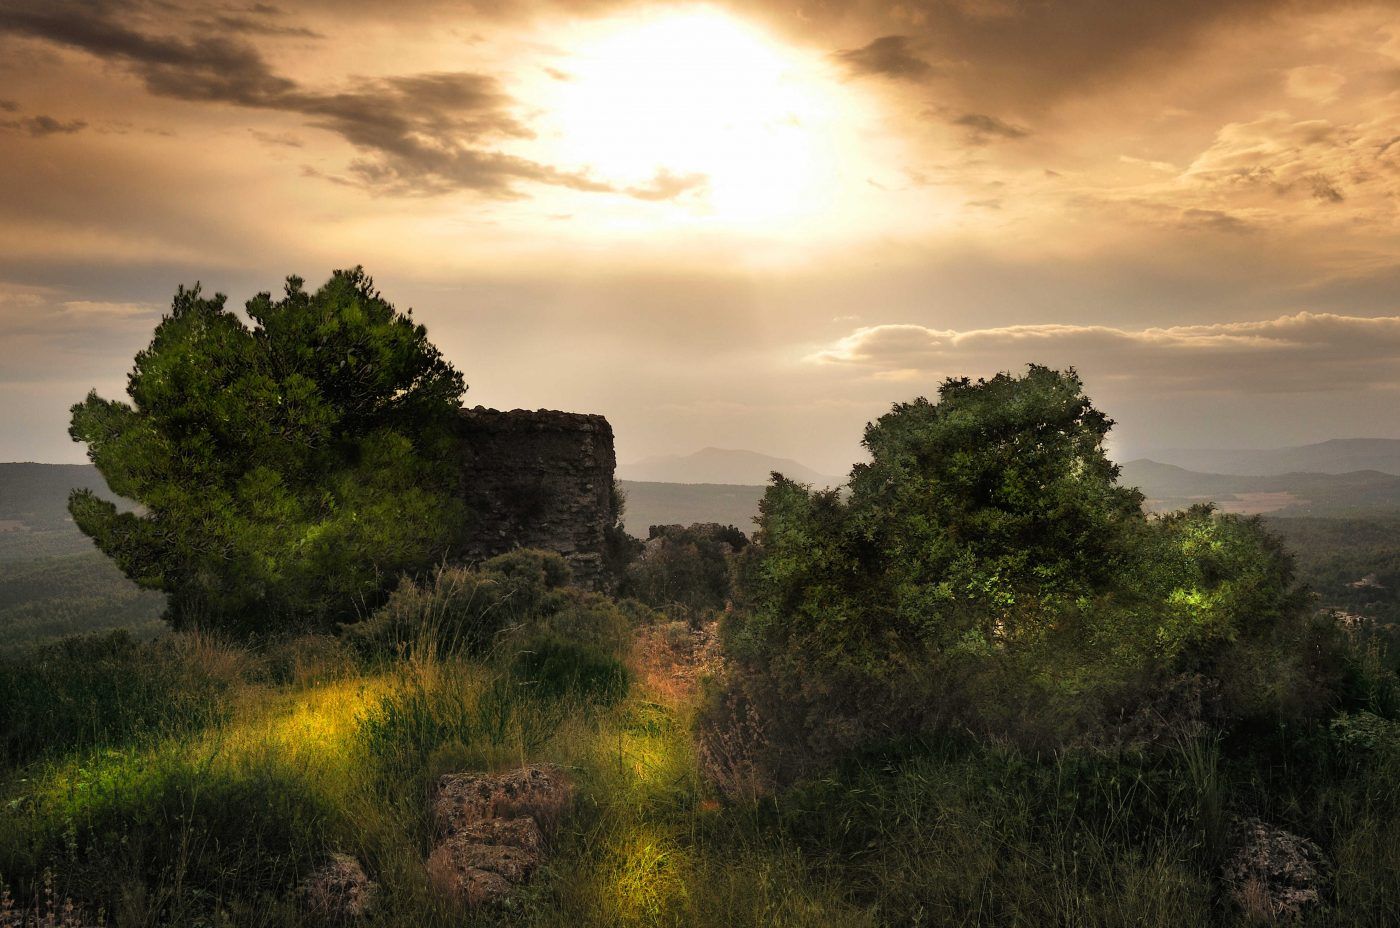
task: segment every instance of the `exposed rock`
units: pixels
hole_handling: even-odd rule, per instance
[[[1313,841],[1255,819],[1235,820],[1231,829],[1232,854],[1223,866],[1222,877],[1230,889],[1231,897],[1249,920],[1258,923],[1271,923],[1295,920],[1323,904],[1327,866],[1323,852]]]
[[[512,886],[526,880],[540,861],[538,853],[510,846],[478,843],[461,834],[451,836],[434,849],[427,862],[428,877],[439,890],[469,905],[479,905],[494,901],[510,891]]]
[[[324,924],[339,925],[350,923],[364,917],[370,909],[378,892],[378,884],[369,879],[361,865],[355,858],[342,854],[333,854],[328,862],[304,881],[301,887],[301,896],[305,911],[314,919]]]
[[[572,781],[561,767],[551,765],[534,765],[500,774],[451,774],[443,776],[431,811],[444,837],[425,863],[430,882],[439,891],[471,907],[496,902],[509,893],[514,885],[527,880],[542,859],[543,829],[553,828],[574,799]]]
[[[484,560],[520,547],[550,550],[565,556],[577,585],[596,588],[607,585],[606,556],[609,530],[617,522],[612,486],[616,461],[611,426],[604,417],[547,410],[498,410],[479,407],[461,410],[457,425],[461,462],[460,492],[472,511],[472,526],[466,554],[470,560]]]
[[[481,844],[506,846],[519,849],[526,852],[538,854],[543,843],[542,833],[532,817],[518,817],[509,819],[490,818],[467,824],[455,833],[454,837]]]
[[[494,872],[478,869],[456,870],[435,852],[428,860],[428,871],[431,884],[440,892],[467,906],[476,907],[491,904],[507,896],[514,887],[504,877]]]
[[[532,818],[541,831],[550,831],[571,803],[573,796],[572,782],[563,769],[554,765],[533,765],[497,775],[476,774],[447,774],[440,779],[438,793],[433,805],[434,818],[442,834],[456,834],[471,825],[489,819]]]

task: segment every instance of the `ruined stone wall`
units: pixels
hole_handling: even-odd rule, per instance
[[[461,492],[472,511],[472,529],[466,557],[474,561],[522,547],[542,548],[565,555],[577,584],[596,588],[606,583],[604,560],[607,529],[617,521],[611,492],[616,463],[611,426],[603,416],[544,410],[496,410],[478,407],[462,410],[458,422],[461,450]]]

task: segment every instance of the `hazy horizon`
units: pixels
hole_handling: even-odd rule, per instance
[[[607,415],[623,462],[714,447],[749,449],[841,475],[857,457],[862,426],[897,402],[934,392],[942,376],[986,376],[1033,362],[1079,368],[1094,403],[1117,420],[1112,453],[1123,461],[1164,448],[1277,448],[1357,435],[1400,436],[1400,2],[1309,4],[1271,0],[1116,5],[1099,2],[693,3],[534,0],[524,3],[262,3],[0,0],[0,460],[81,462],[84,451],[67,439],[67,409],[92,387],[113,399],[178,283],[226,292],[234,307],[295,273],[318,285],[335,268],[362,264],[396,305],[410,308],[470,384],[466,405],[566,409]]]

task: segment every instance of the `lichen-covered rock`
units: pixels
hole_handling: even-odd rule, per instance
[[[445,895],[469,907],[477,907],[492,904],[507,896],[514,886],[502,876],[494,872],[474,868],[454,869],[450,861],[435,854],[429,858],[428,867],[429,878],[433,887]]]
[[[538,852],[507,845],[478,843],[465,834],[456,834],[443,841],[428,858],[427,869],[430,880],[438,890],[472,906],[493,902],[510,891],[511,887],[528,879],[539,862]]]
[[[572,803],[573,789],[571,780],[563,768],[553,765],[531,765],[520,769],[499,774],[448,774],[441,777],[433,809],[434,818],[440,831],[446,835],[455,834],[470,825],[490,819],[532,818],[541,831],[549,832]]]
[[[456,831],[453,837],[480,844],[507,846],[536,854],[540,852],[543,841],[541,830],[532,817],[524,816],[513,818],[488,818],[468,824]]]
[[[552,765],[533,765],[499,774],[451,774],[442,776],[432,810],[443,839],[425,862],[429,880],[438,891],[470,907],[494,903],[509,893],[513,886],[528,879],[541,860],[544,842],[542,829],[553,828],[573,801],[573,783],[562,768]]]
[[[348,924],[365,916],[371,908],[378,891],[378,884],[369,879],[363,868],[355,858],[342,854],[333,854],[328,862],[305,880],[301,887],[301,896],[304,909],[311,918],[323,924],[334,925]]]
[[[1249,920],[1259,923],[1271,923],[1296,920],[1309,911],[1322,906],[1326,885],[1327,864],[1322,851],[1313,841],[1255,819],[1235,820],[1231,829],[1232,852],[1223,867],[1222,878],[1229,887],[1231,897]]]
[[[520,883],[527,879],[539,862],[539,854],[510,846],[478,843],[457,834],[445,840],[435,849],[429,859],[429,871],[443,871],[462,872],[468,870],[483,870],[498,874],[511,883]]]

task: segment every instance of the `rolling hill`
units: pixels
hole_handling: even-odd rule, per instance
[[[1225,512],[1279,516],[1364,517],[1400,514],[1400,476],[1369,470],[1338,474],[1310,473],[1252,476],[1200,472],[1143,458],[1123,465],[1122,482],[1142,488],[1153,511],[1167,511],[1210,500]],[[628,499],[624,523],[630,534],[645,538],[649,525],[700,522],[722,522],[751,533],[764,485],[645,482],[625,480],[620,482]]]
[[[1368,438],[1349,438],[1332,440],[1301,446],[1262,450],[1172,449],[1152,452],[1153,459],[1191,470],[1224,475],[1254,475],[1277,476],[1301,473],[1342,474],[1360,471],[1377,471],[1385,474],[1400,475],[1400,439]]]
[[[759,486],[766,484],[772,472],[777,471],[790,479],[823,487],[833,486],[843,482],[842,478],[823,474],[794,460],[770,456],[747,450],[723,449],[710,447],[685,456],[673,455],[652,457],[618,467],[617,476],[623,481],[677,484],[705,484]]]
[[[0,463],[0,651],[73,634],[120,627],[129,629],[139,636],[156,635],[165,629],[159,618],[165,606],[164,594],[138,588],[75,527],[66,509],[70,490],[84,487],[120,504],[92,465]]]
[[[1356,516],[1400,511],[1400,476],[1369,470],[1340,473],[1291,473],[1255,476],[1199,472],[1147,459],[1140,459],[1123,464],[1122,482],[1140,487],[1148,498],[1149,507],[1158,511],[1182,508],[1197,502],[1213,501],[1224,511],[1251,514],[1267,513],[1280,516]]]

